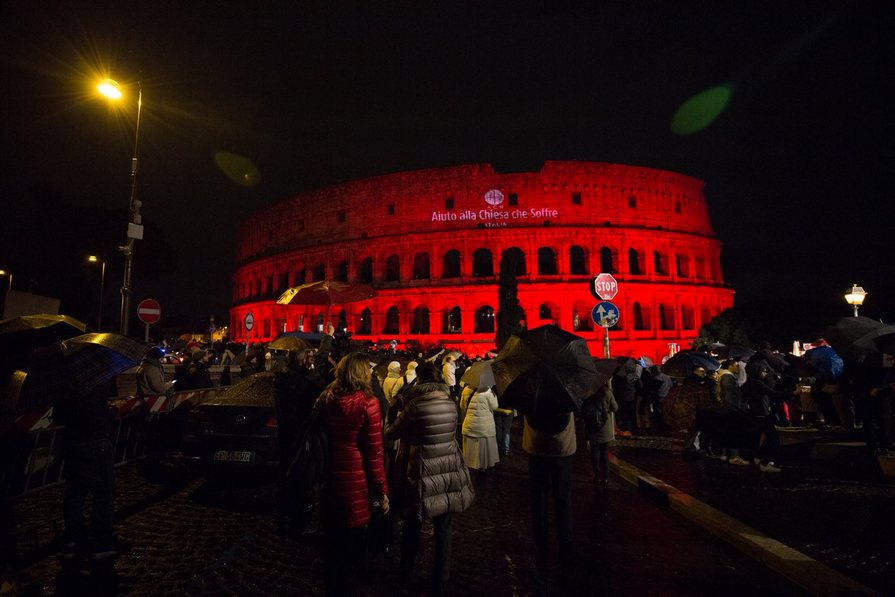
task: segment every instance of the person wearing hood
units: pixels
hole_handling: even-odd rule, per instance
[[[382,389],[386,399],[390,405],[394,400],[404,383],[401,370],[401,363],[398,361],[391,361],[388,366],[386,379],[382,383]]]
[[[204,349],[198,349],[193,352],[191,361],[187,371],[187,381],[188,389],[204,389],[214,387],[209,370],[209,365],[211,357],[211,352]]]
[[[165,377],[164,370],[160,360],[164,355],[164,351],[160,347],[156,346],[150,349],[142,360],[137,370],[136,376],[137,386],[136,390],[138,399],[145,400],[147,396],[164,395],[172,386],[174,382],[166,382]]]
[[[464,416],[461,426],[464,458],[469,468],[484,471],[500,462],[496,437],[497,433],[493,414],[499,404],[495,393],[489,386],[473,390],[463,411]]]

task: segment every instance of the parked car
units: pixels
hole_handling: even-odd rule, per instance
[[[200,465],[201,469],[211,477],[224,473],[243,471],[275,471],[278,464],[277,427],[275,404],[276,396],[275,377],[274,373],[262,372],[251,376],[230,387],[219,389],[214,396],[195,406],[189,414],[186,433],[182,446],[183,457],[189,462]]]

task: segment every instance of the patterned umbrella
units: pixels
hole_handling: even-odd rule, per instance
[[[86,327],[84,323],[66,315],[44,314],[37,314],[12,318],[0,321],[0,360],[2,360],[4,369],[27,369],[29,354],[36,349],[84,333]]]
[[[146,346],[127,337],[112,333],[90,333],[65,340],[43,351],[36,364],[25,381],[25,396],[30,404],[52,403],[61,395],[65,386],[82,395],[87,395],[97,387],[112,381],[121,373],[139,364],[147,350]]]

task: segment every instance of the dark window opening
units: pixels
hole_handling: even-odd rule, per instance
[[[454,208],[454,198],[447,198],[445,202],[445,210],[449,210]]]
[[[508,196],[508,206],[517,206],[518,204],[518,194],[516,193],[510,193]]]
[[[572,200],[572,204],[577,205],[581,205],[581,193],[576,192],[572,194],[571,198]]]

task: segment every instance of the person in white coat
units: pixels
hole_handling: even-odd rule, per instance
[[[462,425],[463,453],[467,466],[472,469],[485,470],[495,465],[500,461],[496,438],[496,429],[493,413],[498,407],[498,401],[495,392],[490,388],[481,388],[472,393],[465,408],[465,414]]]

